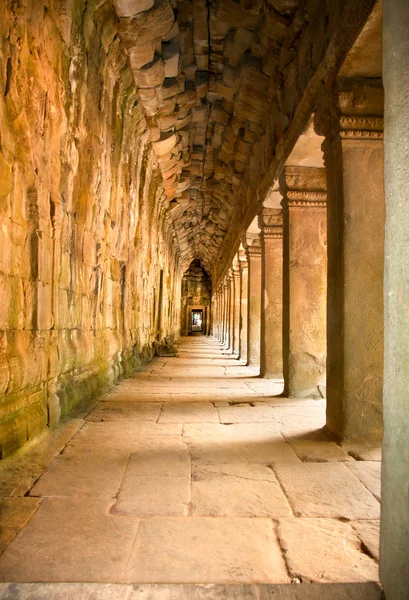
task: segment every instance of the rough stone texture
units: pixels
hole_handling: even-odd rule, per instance
[[[297,516],[310,517],[326,517],[352,519],[379,519],[380,507],[378,502],[348,470],[344,464],[340,463],[319,463],[292,464],[275,463],[274,469]]]
[[[219,423],[218,413],[213,404],[206,402],[191,402],[187,403],[168,403],[164,406],[158,423],[189,423],[200,422]]]
[[[170,520],[160,518],[142,521],[139,528],[138,535],[127,566],[126,581],[177,583],[188,577],[190,581],[200,583],[233,583],[258,581],[283,583],[289,581],[286,569],[272,525],[268,519],[208,518],[192,517],[184,520],[176,519]],[[151,539],[156,539],[156,545],[152,546]]]
[[[379,520],[365,520],[363,521],[351,521],[350,524],[363,544],[367,553],[379,562],[380,531],[380,524]]]
[[[281,181],[282,190],[284,195],[285,216],[284,221],[285,233],[283,306],[284,310],[284,395],[288,397],[321,397],[318,386],[326,384],[326,313],[327,291],[327,240],[326,185],[325,169],[320,168],[291,166],[285,168]]]
[[[244,463],[235,465],[199,465],[194,468],[192,474],[192,514],[196,516],[253,517],[271,517],[290,516],[292,512],[281,488],[272,470],[264,466]]]
[[[0,554],[29,520],[39,507],[41,501],[37,498],[26,498],[18,497],[16,498],[0,498],[0,514],[3,523],[0,528]]]
[[[330,118],[323,104],[318,114],[317,127],[326,137],[323,147],[327,172],[328,204],[328,300],[327,425],[339,439],[369,439],[380,440],[382,435],[383,321],[383,308],[384,222],[385,218],[383,172],[383,92],[380,81],[375,79],[371,84],[346,80],[339,84],[339,92],[330,99],[338,105],[338,114]]]
[[[407,475],[409,471],[409,447],[408,442],[409,420],[408,400],[409,364],[409,348],[407,343],[409,330],[409,316],[408,307],[409,289],[408,240],[409,212],[406,200],[408,196],[409,182],[408,153],[409,119],[409,107],[407,101],[409,90],[408,72],[405,66],[409,59],[409,40],[406,34],[409,26],[409,14],[404,0],[384,0],[384,26],[383,33],[384,53],[383,72],[385,91],[385,185],[386,203],[385,256],[385,339],[384,396],[384,419],[385,429],[383,441],[381,545],[381,578],[387,598],[409,598],[409,570],[406,565],[409,554],[409,491],[407,483]]]
[[[147,122],[136,94],[127,56],[118,40],[118,22],[109,2],[52,2],[46,8],[34,0],[22,5],[3,1],[0,8],[0,159],[1,235],[0,287],[2,291],[0,326],[0,454],[7,455],[48,426],[52,426],[81,401],[101,393],[118,378],[151,357],[154,339],[173,338],[176,333],[174,322],[180,309],[180,281],[173,228],[166,213],[167,200],[147,131]],[[166,274],[162,302],[164,309],[160,331],[156,330],[154,308],[158,306],[158,282],[161,268]],[[172,310],[167,311],[170,293],[175,298]]]
[[[290,574],[301,579],[301,581],[336,582],[345,580],[362,582],[369,581],[376,581],[378,577],[378,565],[373,559],[361,552],[359,541],[353,531],[348,524],[337,521],[331,521],[327,519],[281,519],[278,526],[278,533],[285,555]]]
[[[320,462],[347,461],[351,463],[352,467],[359,464],[354,461],[334,440],[328,433],[322,430],[307,432],[297,432],[296,430],[282,429],[282,432],[286,440],[292,447],[299,458],[304,462]],[[364,465],[368,463],[361,463]]]
[[[13,496],[11,497],[24,496],[31,489],[33,485],[40,476],[47,468],[55,456],[59,454],[70,439],[74,437],[84,424],[84,421],[71,419],[66,421],[52,431],[45,431],[42,435],[28,443],[22,450],[3,460],[0,464],[0,497]]]
[[[361,461],[356,462],[351,462],[348,466],[352,472],[379,501],[381,500],[381,465],[379,462]]]
[[[138,520],[132,517],[116,516],[107,514],[113,500],[101,499],[90,502],[88,498],[51,498],[43,500],[39,509],[19,535],[17,544],[10,544],[1,556],[0,563],[0,581],[18,582],[23,580],[36,581],[90,581],[109,582],[118,581],[125,566],[138,525]],[[50,556],[50,547],[54,550]]]

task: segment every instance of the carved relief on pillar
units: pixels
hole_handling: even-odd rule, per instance
[[[324,191],[314,191],[310,190],[306,191],[296,190],[291,190],[286,193],[286,203],[288,207],[319,207],[321,208],[326,207],[327,201],[327,193]]]
[[[383,117],[365,116],[350,116],[342,115],[340,118],[340,136],[344,139],[350,139],[383,140]]]

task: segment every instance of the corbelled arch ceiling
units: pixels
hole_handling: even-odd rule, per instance
[[[212,273],[220,253],[237,204],[243,195],[242,184],[245,172],[249,165],[255,145],[266,130],[265,121],[273,108],[282,85],[280,73],[283,59],[282,45],[291,26],[297,32],[296,21],[300,13],[297,0],[165,0],[113,0],[119,22],[120,37],[128,52],[140,103],[144,111],[152,142],[161,171],[184,267],[199,258],[207,272]]]

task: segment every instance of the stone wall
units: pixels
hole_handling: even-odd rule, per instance
[[[0,347],[0,454],[5,456],[46,427],[53,425],[74,406],[103,391],[118,378],[151,357],[155,343],[175,338],[180,308],[180,274],[173,229],[165,209],[167,203],[158,164],[150,145],[146,122],[136,97],[133,77],[117,34],[118,22],[110,3],[95,0],[18,2],[7,0],[0,3]]]

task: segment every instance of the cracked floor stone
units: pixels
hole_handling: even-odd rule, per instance
[[[118,385],[80,419],[68,420],[62,428],[43,436],[16,457],[5,458],[0,467],[0,521],[1,527],[0,582],[14,582],[16,598],[59,598],[59,588],[41,587],[41,594],[19,586],[24,582],[83,582],[84,599],[88,597],[85,582],[123,584],[119,591],[126,598],[193,598],[288,599],[379,599],[377,585],[355,588],[350,582],[377,581],[380,463],[356,460],[322,430],[325,402],[281,398],[282,382],[258,379],[254,370],[223,354],[220,345],[209,337],[183,338],[178,357],[157,358]],[[305,582],[321,582],[321,586],[287,585],[297,575]],[[94,597],[111,598],[113,589],[101,586]],[[323,582],[341,582],[338,588],[326,587]],[[2,587],[0,598],[7,597],[7,588]],[[127,583],[138,584],[138,593],[131,587]]]

